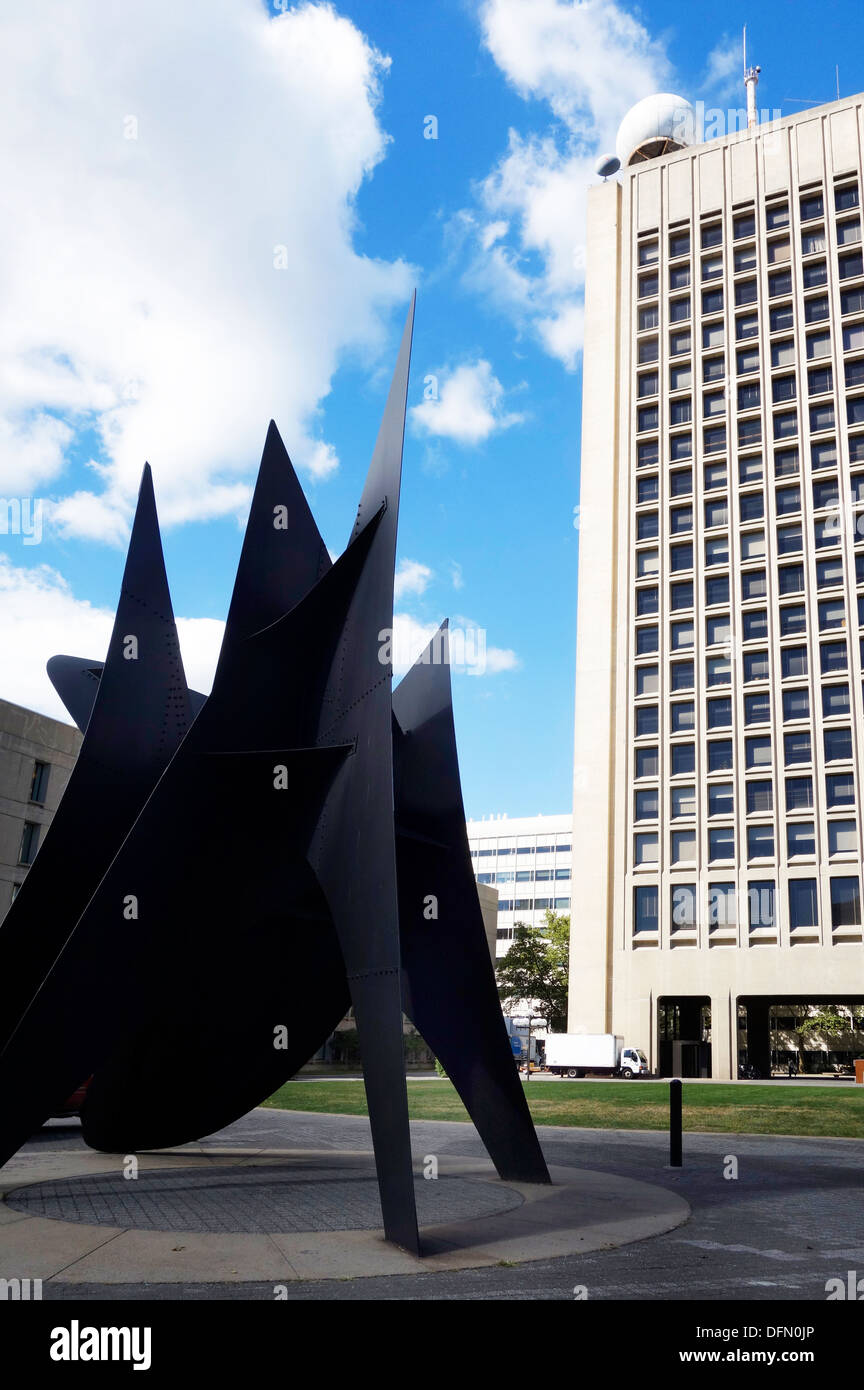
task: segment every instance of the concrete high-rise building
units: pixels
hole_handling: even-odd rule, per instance
[[[0,699],[0,921],[4,917],[26,875],[64,791],[82,741],[82,735],[70,725]]]
[[[691,107],[668,96],[643,102],[622,123],[621,175],[590,190],[588,203],[578,617],[570,1030],[621,1033],[662,1071],[735,1077],[742,1054],[766,1076],[771,1066],[770,1006],[864,1000],[864,950],[861,913],[864,581],[864,282],[861,236],[863,96],[695,144]]]
[[[483,904],[483,885],[493,885],[498,893],[497,910],[496,950],[499,958],[508,952],[516,923],[539,927],[544,926],[546,910],[569,914],[571,903],[571,848],[572,818],[567,814],[512,818],[503,815],[466,822],[469,844],[475,876],[480,887]]]

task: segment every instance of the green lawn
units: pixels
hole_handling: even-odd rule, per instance
[[[703,1084],[684,1082],[683,1121],[685,1130],[864,1138],[864,1089],[845,1082],[829,1087]],[[617,1129],[668,1129],[668,1088],[638,1081],[610,1083],[555,1081],[534,1081],[525,1087],[536,1124]],[[355,1115],[367,1115],[363,1082],[362,1081],[288,1082],[264,1104],[281,1109]],[[407,1080],[411,1119],[467,1121],[467,1114],[449,1080]]]

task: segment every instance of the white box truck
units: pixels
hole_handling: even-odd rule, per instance
[[[577,1078],[590,1074],[619,1076],[626,1079],[650,1074],[645,1052],[624,1043],[623,1038],[608,1034],[547,1034],[545,1051],[546,1069],[556,1075]]]

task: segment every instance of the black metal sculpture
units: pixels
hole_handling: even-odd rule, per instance
[[[402,1040],[403,1008],[447,1068],[502,1177],[549,1182],[506,1037],[468,852],[453,726],[446,627],[395,690],[382,634],[392,629],[393,581],[413,305],[349,547],[332,565],[274,424],[268,433],[212,692],[208,699],[185,688],[158,535],[149,472],[145,471],[114,633],[105,665],[55,657],[48,672],[85,737],[66,795],[21,893],[0,929],[1,1163],[84,1079],[92,1078],[82,1117],[87,1142],[114,1151],[182,1143],[223,1127],[269,1095],[317,1050],[352,1003],[357,1021],[386,1237],[419,1253]]]

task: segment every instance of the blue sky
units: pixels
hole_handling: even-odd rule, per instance
[[[190,680],[207,686],[242,537],[241,525],[269,416],[275,416],[330,548],[343,548],[363,482],[411,286],[418,298],[401,520],[398,620],[409,644],[444,616],[486,632],[487,671],[453,677],[467,813],[554,813],[570,806],[578,532],[583,202],[597,153],[613,146],[618,121],[638,98],[662,89],[720,108],[741,106],[740,29],[747,22],[751,60],[762,65],[758,106],[788,114],[834,97],[837,62],[842,96],[864,88],[860,10],[851,4],[697,7],[532,0],[449,0],[265,7],[256,0],[155,0],[141,13],[100,0],[71,0],[59,11],[40,0],[0,24],[0,168],[8,210],[0,236],[0,496],[46,499],[42,543],[0,534],[0,695],[58,714],[43,663],[56,649],[100,656],[115,603],[136,482],[146,456],[153,466],[170,578]],[[437,119],[437,139],[423,138],[429,115]]]

